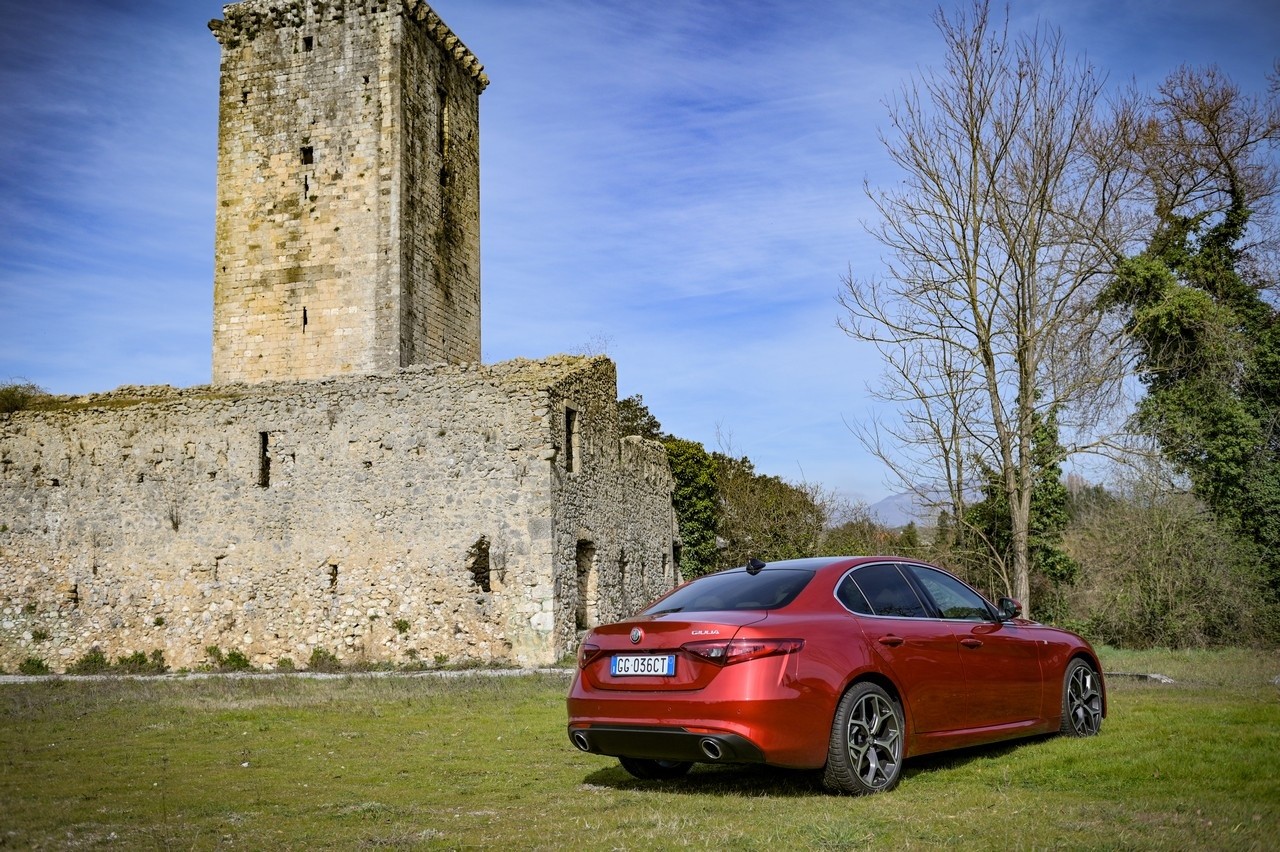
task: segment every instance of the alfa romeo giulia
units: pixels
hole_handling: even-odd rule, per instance
[[[568,735],[573,745],[586,752],[617,757],[628,773],[649,780],[681,777],[695,763],[755,763],[824,770],[825,785],[838,792],[858,794],[890,790],[899,782],[904,759],[934,752],[1053,732],[1079,737],[1097,734],[1106,713],[1105,689],[1098,658],[1089,644],[1075,633],[1025,620],[1016,601],[1001,597],[998,607],[947,571],[912,560],[889,557],[839,557],[758,563],[698,578],[681,585],[629,620],[594,628],[583,639],[568,700]]]

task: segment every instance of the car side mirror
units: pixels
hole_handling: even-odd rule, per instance
[[[1009,597],[1001,597],[998,602],[998,610],[1002,621],[1007,620],[1011,620],[1021,616],[1023,610],[1019,601]]]

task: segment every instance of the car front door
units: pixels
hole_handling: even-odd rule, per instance
[[[955,636],[966,679],[968,727],[987,727],[1039,719],[1042,709],[1043,679],[1040,664],[1040,641],[1035,638],[1036,628],[999,621],[981,596],[956,578],[930,567],[919,565],[904,565],[924,589]]]

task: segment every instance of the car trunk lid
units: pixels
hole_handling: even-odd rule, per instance
[[[579,658],[582,678],[590,687],[605,690],[651,691],[684,691],[701,689],[711,682],[722,667],[714,658],[720,646],[724,646],[736,637],[742,627],[765,620],[767,612],[754,610],[692,613],[672,613],[643,617],[596,628],[587,635]]]

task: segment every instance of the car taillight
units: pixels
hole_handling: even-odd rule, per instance
[[[601,649],[595,645],[583,643],[579,647],[577,656],[579,668],[584,668],[602,654]]]
[[[804,645],[804,639],[745,639],[739,638],[730,640],[716,640],[692,642],[681,645],[682,650],[705,661],[724,666],[769,656],[790,654],[799,651]]]

